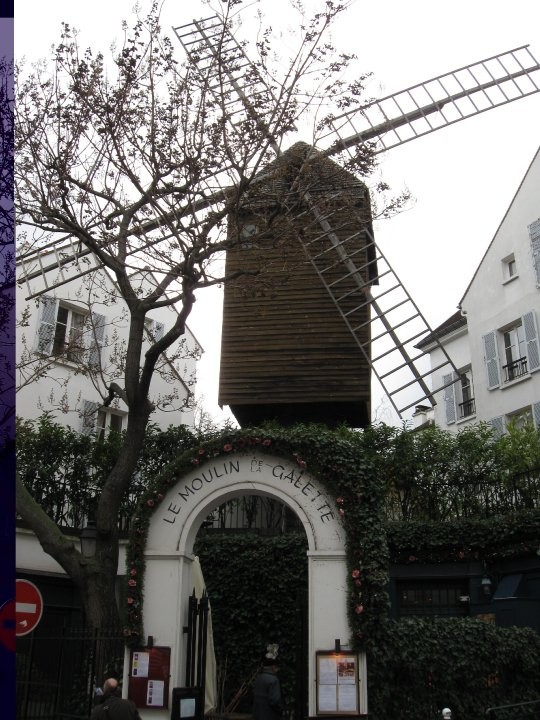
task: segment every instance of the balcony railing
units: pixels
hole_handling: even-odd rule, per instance
[[[509,382],[528,373],[527,362],[527,357],[522,357],[512,362],[507,364],[502,367],[505,373],[505,382]]]
[[[475,401],[474,397],[459,403],[459,418],[461,419],[469,416],[475,414]]]

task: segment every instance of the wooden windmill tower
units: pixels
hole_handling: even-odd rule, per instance
[[[524,46],[461,68],[334,118],[321,148],[299,143],[282,152],[281,143],[255,108],[252,98],[264,96],[267,108],[274,102],[270,87],[218,17],[212,17],[173,29],[205,86],[231,98],[223,116],[233,131],[246,117],[256,124],[276,156],[260,174],[236,215],[229,218],[229,233],[240,239],[240,247],[228,253],[227,270],[262,268],[253,282],[231,283],[225,290],[222,357],[219,402],[229,405],[242,425],[274,417],[283,422],[302,420],[344,421],[356,428],[369,423],[371,374],[375,374],[396,412],[402,416],[419,404],[431,403],[439,388],[429,386],[429,379],[434,369],[445,375],[457,371],[448,355],[440,368],[422,367],[423,354],[414,347],[432,330],[373,239],[368,189],[342,167],[337,160],[370,140],[378,153],[471,116],[540,91],[540,65]],[[41,283],[44,292],[97,268],[89,251],[74,246],[56,254],[56,246],[38,250],[26,262],[29,297],[32,278],[55,276],[58,280]],[[224,187],[217,194],[210,191],[199,206],[207,208],[223,199]],[[56,258],[42,262],[43,250]],[[141,229],[149,232],[157,226],[154,221]]]

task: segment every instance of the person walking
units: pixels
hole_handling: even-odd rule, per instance
[[[255,679],[253,687],[253,708],[252,710],[253,720],[280,720],[284,714],[280,683],[277,673],[279,669],[278,661],[274,658],[270,658],[265,655],[263,658],[263,665],[262,670]]]
[[[120,690],[117,678],[108,678],[103,685],[103,693],[99,698],[98,703],[93,709],[90,716],[91,720],[142,720],[135,705],[131,700],[122,699]]]

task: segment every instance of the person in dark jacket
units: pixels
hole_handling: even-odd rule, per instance
[[[99,703],[93,709],[91,713],[91,720],[142,720],[134,703],[130,700],[122,699],[118,681],[114,678],[108,678],[103,685],[103,693],[99,698]]]
[[[277,673],[279,668],[277,660],[265,656],[263,659],[263,667],[261,673],[256,677],[253,687],[253,720],[277,720],[283,718],[283,707],[280,682]]]

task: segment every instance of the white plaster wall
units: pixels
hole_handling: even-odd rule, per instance
[[[29,530],[22,528],[16,528],[16,572],[34,572],[42,574],[55,575],[65,575],[63,568],[49,555],[45,553],[39,542],[33,533]],[[119,551],[119,563],[118,568],[120,576],[125,573],[126,554],[126,541],[121,541]],[[74,545],[79,549],[80,545],[79,538],[74,536],[73,541]]]

